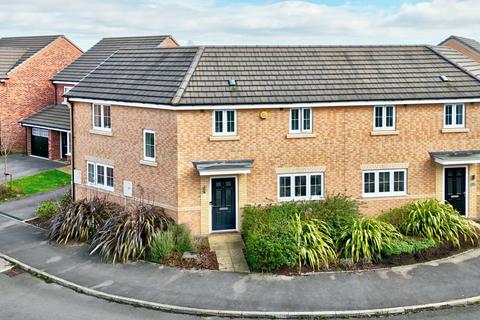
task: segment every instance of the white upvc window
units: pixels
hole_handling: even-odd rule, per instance
[[[67,151],[66,155],[71,155],[71,133],[69,132],[66,133],[67,137]]]
[[[87,165],[87,183],[88,185],[103,189],[110,191],[114,191],[114,170],[113,166],[109,165],[92,162],[88,160]]]
[[[396,122],[396,114],[394,106],[374,106],[374,130],[395,130]]]
[[[464,128],[465,126],[465,105],[463,104],[445,104],[444,109],[444,128]]]
[[[363,197],[369,197],[396,196],[406,195],[407,189],[407,169],[393,169],[391,170],[367,170],[362,172],[363,178]]]
[[[156,146],[155,131],[149,130],[145,130],[143,131],[144,143],[144,160],[149,161],[155,162],[156,158]]]
[[[281,201],[286,201],[317,200],[323,198],[324,194],[324,177],[323,173],[300,173],[298,174],[283,174],[278,176],[278,199]]]
[[[214,110],[212,116],[212,129],[213,135],[217,136],[230,135],[237,135],[237,119],[236,110]]]
[[[312,108],[290,108],[289,127],[289,133],[313,133]]]
[[[92,103],[93,128],[97,130],[110,131],[111,131],[111,108],[109,105],[93,104]]]
[[[66,104],[67,102],[67,97],[65,97],[65,94],[73,88],[72,86],[64,86],[63,89],[63,103]]]

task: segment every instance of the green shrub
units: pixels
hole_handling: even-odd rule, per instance
[[[96,232],[90,248],[90,254],[97,252],[106,260],[112,260],[114,263],[118,261],[125,263],[129,260],[136,260],[145,256],[145,252],[150,248],[153,240],[158,232],[167,230],[168,226],[174,224],[173,219],[166,215],[162,208],[144,205],[139,205],[132,209],[123,212],[108,219]]]
[[[395,227],[388,223],[371,218],[361,218],[353,221],[353,223],[342,231],[337,242],[337,246],[344,257],[352,259],[354,263],[356,263],[363,259],[368,262],[380,260],[382,251],[387,244],[393,239],[402,237]]]
[[[106,201],[106,199],[96,197],[91,200],[83,199],[72,203],[67,206],[60,209],[60,211],[51,221],[49,233],[49,239],[54,240],[60,243],[66,243],[71,240],[80,241],[86,241],[91,240],[98,227],[102,225],[109,217],[120,210],[120,207],[116,204]]]
[[[45,202],[44,200],[36,210],[36,216],[39,218],[47,220],[50,219],[58,213],[60,208],[59,204],[57,202],[50,200],[46,200]]]
[[[435,240],[425,239],[421,239],[419,240],[411,238],[399,238],[397,239],[393,239],[383,248],[382,253],[385,256],[390,256],[404,254],[415,254],[421,251],[432,248],[437,246],[439,244]]]
[[[385,222],[389,223],[397,227],[399,227],[404,221],[407,214],[411,211],[413,207],[413,203],[410,203],[403,206],[397,208],[393,208],[387,211],[383,212],[379,215],[378,219]]]
[[[173,224],[168,227],[166,231],[160,231],[156,233],[149,249],[150,255],[150,261],[158,262],[167,258],[171,256],[173,252],[177,252],[182,253],[188,251],[193,251],[197,249],[193,247],[190,231],[185,225],[179,225]]]
[[[413,204],[411,209],[406,215],[403,222],[398,226],[404,234],[422,237],[427,239],[439,241],[446,241],[450,242],[454,245],[459,247],[461,239],[474,242],[478,237],[475,229],[468,220],[460,216],[456,210],[449,204],[442,203],[436,200],[431,199],[421,202],[417,202]]]
[[[256,271],[272,271],[284,267],[293,267],[297,265],[298,259],[298,253],[297,240],[295,236],[295,230],[290,222],[295,211],[299,207],[298,203],[291,202],[280,205],[274,205],[250,207],[245,207],[242,229],[243,229],[245,244],[245,257],[251,268]]]
[[[329,228],[325,222],[314,219],[303,221],[298,212],[292,220],[292,223],[296,232],[296,236],[298,249],[298,264],[300,269],[304,263],[309,265],[314,270],[324,266],[328,268],[329,264],[335,260],[336,256],[334,243],[331,237]]]
[[[150,253],[150,260],[154,262],[159,262],[171,256],[175,249],[175,243],[173,230],[169,228],[168,230],[164,231],[160,231],[156,233],[149,249]]]

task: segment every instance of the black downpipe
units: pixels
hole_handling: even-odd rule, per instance
[[[74,179],[75,162],[74,161],[75,157],[74,156],[74,118],[73,113],[74,115],[73,108],[73,104],[71,104],[68,97],[67,98],[67,105],[70,106],[70,137],[71,141],[70,146],[71,159],[72,179],[72,184],[71,188],[72,192],[72,197],[73,201],[76,201]]]

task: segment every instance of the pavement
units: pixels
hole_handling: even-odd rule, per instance
[[[0,318],[14,320],[51,320],[53,314],[55,319],[84,320],[100,319],[105,320],[128,320],[132,319],[155,320],[187,320],[202,319],[207,320],[222,319],[215,317],[203,317],[169,313],[126,305],[113,303],[78,293],[53,283],[47,283],[26,273],[21,273],[13,277],[0,273],[0,287],[2,291],[0,298]],[[441,310],[427,311],[389,317],[377,317],[376,320],[465,320],[480,319],[480,304]],[[357,320],[365,320],[373,318],[357,318]]]
[[[223,233],[221,234],[213,234],[208,237],[209,245],[211,250],[215,251],[220,271],[231,272],[249,273],[250,271],[244,255],[243,250],[245,247],[243,240],[240,233]]]
[[[12,154],[7,159],[7,170],[12,176],[12,180],[17,179],[25,176],[29,176],[39,172],[48,170],[52,169],[61,168],[66,166],[66,164],[60,162],[52,161],[44,159],[27,156],[20,154]],[[0,157],[0,169],[3,176],[4,159]],[[1,176],[0,179],[4,179]]]
[[[9,216],[13,217],[22,221],[30,219],[35,217],[35,212],[40,203],[46,200],[52,200],[57,201],[66,193],[70,186],[67,186],[62,188],[43,193],[33,195],[28,197],[10,201],[2,203],[0,203],[0,213],[8,214]]]
[[[332,316],[358,314],[367,315],[373,313],[372,309],[401,313],[416,308],[436,308],[444,304],[453,305],[478,302],[480,293],[480,249],[471,250],[459,255],[445,259],[422,264],[373,271],[320,273],[315,275],[292,277],[263,274],[248,274],[212,271],[194,271],[165,267],[145,262],[122,264],[103,263],[97,255],[90,256],[86,245],[62,246],[48,243],[45,231],[13,219],[0,215],[0,256],[36,273],[46,275],[53,281],[87,294],[114,301],[158,309],[206,315],[241,316],[276,316],[280,317],[322,315]]]

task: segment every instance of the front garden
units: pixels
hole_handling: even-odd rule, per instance
[[[98,197],[73,201],[69,192],[59,201],[45,201],[37,209],[37,217],[31,223],[45,229],[49,230],[49,239],[61,244],[67,244],[73,242],[83,242],[89,245],[90,254],[99,254],[104,261],[124,263],[128,261],[145,260],[166,265],[187,268],[218,269],[215,253],[210,250],[206,239],[192,237],[188,228],[183,225],[178,225],[161,208],[141,203],[125,207]]]
[[[377,218],[361,216],[357,202],[347,197],[338,195],[327,197],[324,201],[292,202],[275,205],[247,207],[244,212],[243,227],[246,259],[252,270],[260,272],[273,272],[285,274],[293,274],[312,271],[343,270],[355,270],[414,263],[443,257],[478,245],[478,231],[469,220],[462,217],[449,205],[434,200],[412,203],[383,213]]]

